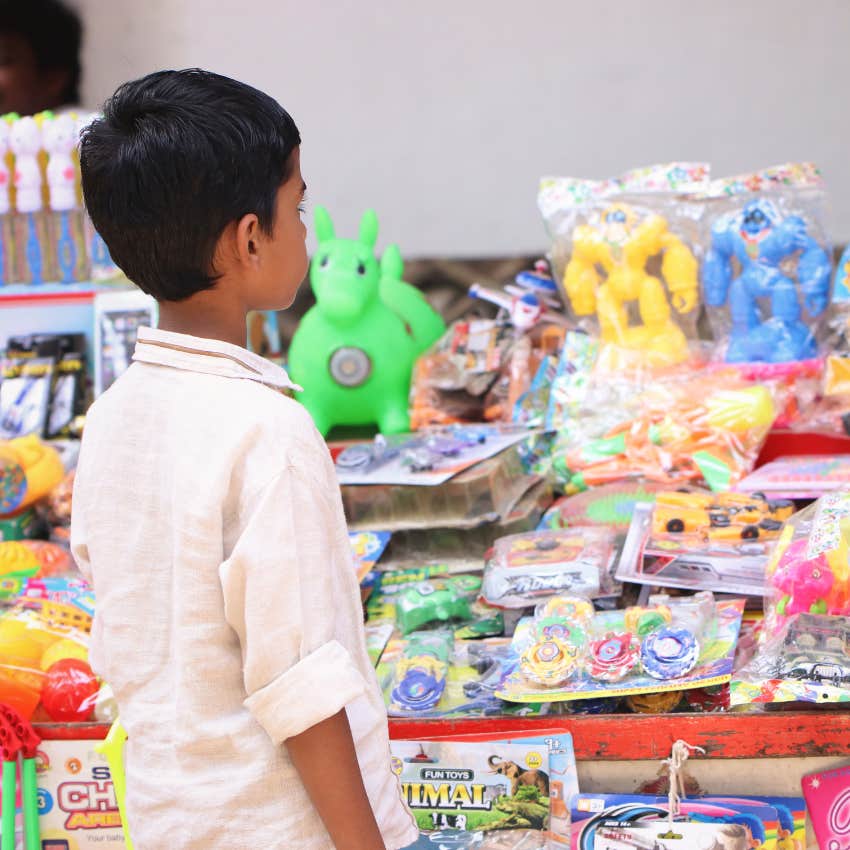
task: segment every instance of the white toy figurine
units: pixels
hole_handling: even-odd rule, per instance
[[[44,147],[48,154],[47,177],[50,207],[55,211],[69,211],[77,208],[77,194],[76,190],[77,172],[71,154],[77,144],[78,135],[77,124],[73,117],[66,113],[45,121],[42,130]]]
[[[10,136],[10,147],[15,156],[15,167],[14,184],[16,188],[16,205],[18,212],[27,214],[39,211],[42,207],[42,180],[38,160],[38,155],[41,148],[41,130],[33,117],[28,116],[13,121]]]
[[[10,131],[9,124],[4,120],[0,120],[0,215],[9,214],[11,206],[10,197],[10,174],[6,157],[9,147],[9,139]]]

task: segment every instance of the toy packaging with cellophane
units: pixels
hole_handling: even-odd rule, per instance
[[[358,580],[362,581],[373,568],[382,555],[390,540],[391,536],[390,532],[354,531],[349,533],[349,537],[352,548]]]
[[[377,674],[384,693],[389,715],[398,717],[439,718],[542,714],[548,713],[548,705],[523,706],[506,704],[494,695],[503,678],[514,663],[508,638],[487,638],[470,641],[451,638],[451,633],[439,633],[436,638],[429,632],[389,641],[377,667]]]
[[[850,492],[840,491],[826,495],[788,520],[773,552],[767,568],[764,624],[759,648],[753,658],[737,672],[731,686],[732,704],[781,702],[785,701],[850,702],[850,567],[848,563],[848,542],[850,538]]]
[[[93,673],[88,662],[89,634],[92,622],[93,602],[90,590],[81,583],[44,579],[26,583],[22,596],[0,618],[0,703],[9,705],[25,719],[61,722],[77,722],[95,719],[114,719],[114,703],[108,690]]]
[[[768,559],[785,521],[794,511],[794,503],[788,500],[769,500],[761,494],[751,496],[734,492],[709,493],[704,491],[659,491],[654,504],[636,504],[629,532],[621,553],[616,573],[618,580],[671,588],[705,590],[750,596],[763,596]]]
[[[671,828],[674,834],[681,826],[683,838],[666,840],[660,847],[687,850],[729,848],[748,850],[752,848],[774,848],[780,825],[780,818],[776,808],[756,798],[684,799],[679,800],[679,814],[676,820],[670,820],[670,803],[667,797],[621,794],[582,794],[571,800],[572,836],[572,850],[597,850],[600,846],[608,850],[626,850],[631,847],[660,849],[653,843],[659,836],[653,832],[646,843],[628,843],[627,836],[621,846],[613,842],[613,836],[607,836],[607,843],[599,843],[612,824],[619,824],[624,828],[660,829],[663,836]],[[685,832],[696,826],[717,830],[712,840],[702,844],[704,832]],[[712,843],[718,837],[724,838],[720,844]]]
[[[733,368],[703,366],[695,373],[693,363],[661,370],[643,368],[610,370],[597,358],[564,418],[553,417],[548,426],[557,433],[551,453],[552,470],[559,485],[569,494],[607,483],[636,480],[679,486],[706,483],[712,490],[727,490],[752,470],[761,447],[781,405],[771,384],[754,384],[742,378]],[[575,374],[570,383],[577,385]]]
[[[501,376],[510,370],[513,348],[520,338],[508,322],[489,319],[469,319],[455,322],[432,348],[419,357],[415,364],[410,394],[411,427],[416,430],[429,426],[484,421],[487,411],[487,397]]]
[[[494,850],[517,847],[529,850],[546,850],[569,846],[570,821],[566,802],[577,787],[572,741],[567,733],[547,735],[519,736],[506,740],[491,740],[492,736],[478,735],[462,740],[391,741],[393,768],[401,780],[403,794],[429,847],[446,846]]]
[[[506,665],[506,674],[495,695],[509,702],[554,702],[677,691],[723,684],[731,678],[735,648],[744,608],[744,600],[715,601],[711,593],[702,592],[693,597],[671,599],[666,596],[651,597],[648,607],[633,606],[624,610],[594,612],[591,602],[580,597],[557,597],[538,606],[534,618],[524,618],[517,626],[511,643],[512,663]]]
[[[810,360],[819,356],[819,338],[830,297],[832,266],[830,243],[825,230],[825,190],[819,170],[810,163],[792,163],[737,177],[713,181],[705,197],[704,238],[707,248],[702,271],[704,297],[719,347],[718,356],[730,363],[785,363]]]
[[[582,328],[598,333],[603,342],[610,344],[619,364],[633,360],[662,366],[685,361],[689,356],[689,340],[695,339],[699,300],[700,218],[702,208],[691,200],[694,194],[707,186],[708,166],[702,163],[675,163],[634,170],[619,178],[598,181],[567,178],[543,178],[537,200],[551,239],[553,268],[569,310]]]
[[[850,489],[850,453],[841,455],[817,455],[783,456],[775,459],[760,467],[740,482],[735,489],[745,493],[762,493],[774,498],[807,499],[816,499],[831,491]]]
[[[577,594],[595,598],[612,595],[616,589],[611,579],[611,568],[616,549],[615,533],[611,530],[599,527],[575,527],[561,531],[537,531],[501,538],[496,541],[486,563],[482,587],[482,596],[489,604],[504,608],[526,608],[552,596],[567,594]]]

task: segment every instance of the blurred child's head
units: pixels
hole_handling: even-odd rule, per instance
[[[57,0],[0,0],[0,113],[16,112],[25,115],[73,104],[79,102],[80,58],[82,28],[78,15]]]
[[[104,115],[83,132],[80,151],[83,191],[88,212],[120,269],[140,288],[162,302],[183,302],[200,293],[226,286],[246,310],[280,309],[290,305],[307,270],[306,230],[300,218],[305,187],[300,171],[299,132],[291,117],[273,98],[247,85],[203,70],[161,71],[121,86],[104,106]]]

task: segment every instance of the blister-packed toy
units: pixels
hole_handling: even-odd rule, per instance
[[[735,369],[691,363],[665,370],[623,369],[612,371],[598,359],[592,363],[585,361],[583,379],[575,372],[570,378],[572,401],[550,418],[550,428],[558,433],[551,455],[556,478],[568,495],[599,484],[638,479],[670,485],[706,483],[712,489],[725,491],[750,471],[781,404],[777,402],[778,391],[771,384],[754,384],[744,379]]]
[[[494,695],[513,660],[508,638],[487,638],[473,641],[451,640],[451,633],[438,630],[434,632],[416,632],[403,639],[389,641],[376,669],[390,716],[439,717],[443,718],[498,715],[530,712],[528,706],[506,704]],[[533,708],[530,713],[546,713],[546,705]]]
[[[504,679],[496,696],[514,702],[558,701],[683,690],[721,684],[731,678],[734,652],[743,609],[743,600],[716,602],[710,593],[700,593],[693,597],[670,598],[666,596],[651,598],[648,606],[594,613],[591,603],[578,597],[556,598],[538,607],[534,618],[519,621],[511,647],[518,660],[516,668]]]
[[[839,615],[796,613],[784,620],[777,632],[764,632],[762,642],[754,656],[736,672],[731,684],[731,705],[776,703],[781,702],[850,703],[850,617]]]
[[[567,594],[578,594],[593,598],[612,594],[613,586],[610,576],[611,563],[615,553],[615,536],[612,530],[601,527],[576,527],[561,531],[543,530],[505,537],[496,541],[485,566],[482,595],[489,604],[506,608],[525,608],[536,604],[542,599]]]
[[[446,578],[432,578],[414,585],[401,592],[396,602],[396,615],[399,628],[404,635],[431,623],[468,620],[472,618],[471,604],[476,598],[481,588],[481,578],[474,576],[453,576]]]
[[[557,279],[574,318],[617,349],[627,360],[636,358],[645,363],[670,364],[688,359],[688,339],[695,339],[699,300],[699,223],[702,207],[691,201],[693,194],[707,185],[708,167],[704,164],[674,164],[635,170],[617,179],[598,181],[548,177],[542,181],[537,200],[553,242],[552,257]]]
[[[830,297],[831,250],[824,223],[825,190],[819,173],[813,165],[808,163],[780,166],[752,174],[713,182],[709,190],[705,222],[707,247],[702,276],[705,300],[717,338],[723,340],[721,354],[725,361],[779,363],[808,360],[818,356],[818,335]]]
[[[411,425],[415,429],[433,425],[468,422],[515,420],[514,411],[517,401],[528,392],[544,360],[558,354],[563,340],[565,320],[551,277],[539,270],[517,274],[516,282],[500,292],[474,283],[469,296],[499,305],[499,315],[494,319],[466,319],[454,323],[440,340],[416,362],[411,390]]]
[[[618,580],[653,586],[697,590],[707,590],[760,597],[764,591],[765,570],[774,544],[781,532],[784,521],[794,512],[794,503],[786,499],[769,500],[762,494],[699,491],[683,492],[677,490],[656,492],[654,504],[644,502],[635,506],[631,524],[617,567]]]
[[[403,655],[396,663],[390,697],[390,710],[394,713],[419,713],[432,709],[439,703],[446,686],[446,680],[454,643],[451,632],[427,632],[409,635]]]

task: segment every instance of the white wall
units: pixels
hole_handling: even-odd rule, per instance
[[[850,240],[850,175],[846,155],[850,138],[850,1],[831,0],[706,0],[699,5],[679,0],[524,0],[394,0],[79,0],[87,22],[86,99],[94,106],[119,82],[160,67],[204,66],[248,81],[273,93],[294,115],[304,137],[302,157],[311,199],[329,207],[342,235],[353,232],[363,207],[377,208],[386,240],[399,242],[405,256],[483,256],[538,251],[546,244],[535,201],[538,177],[551,172],[602,178],[636,165],[672,159],[710,159],[718,174],[807,157],[821,164],[832,193],[835,240]]]

